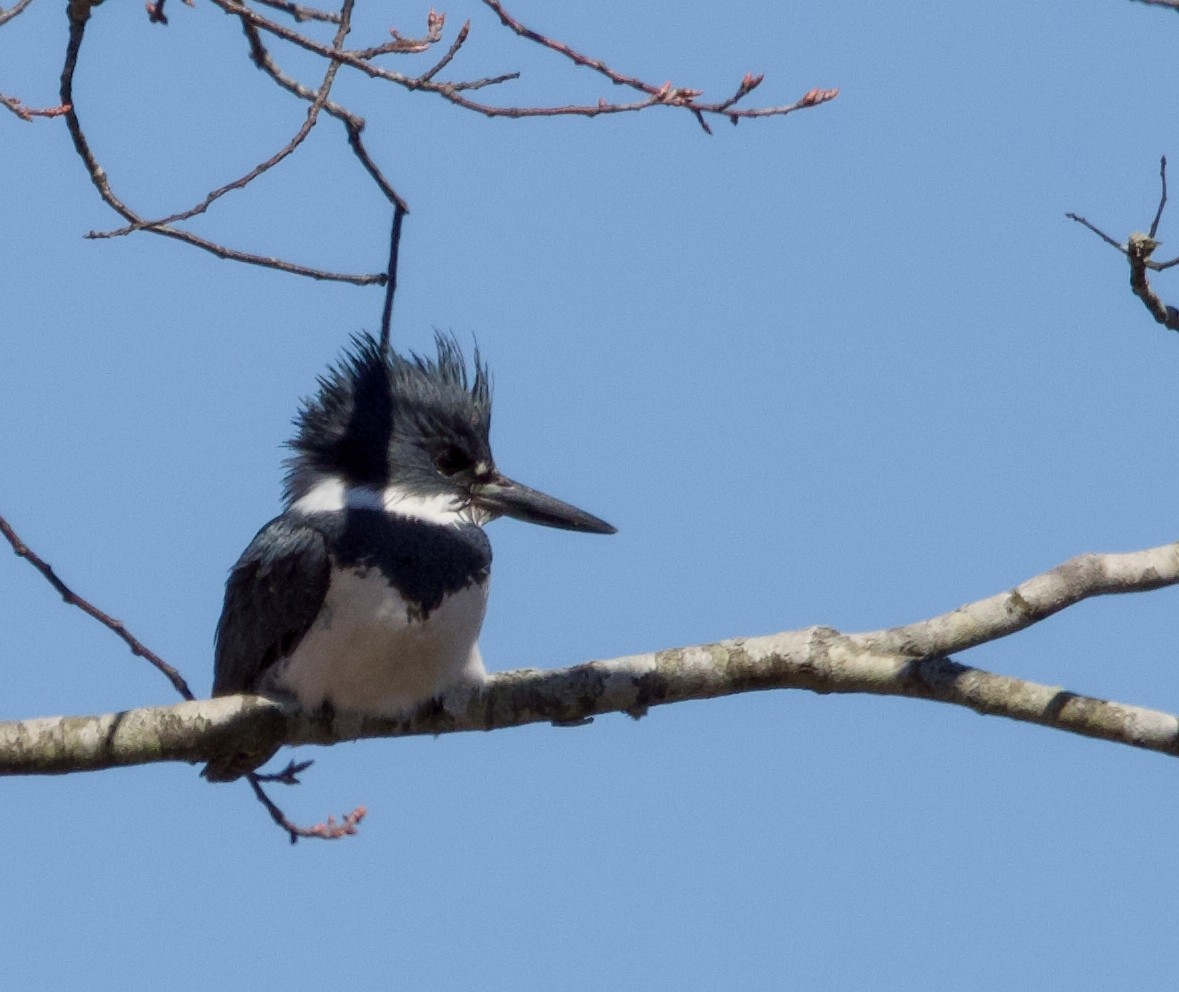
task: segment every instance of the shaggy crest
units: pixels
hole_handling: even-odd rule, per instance
[[[451,335],[435,334],[437,356],[432,358],[413,353],[405,357],[383,349],[370,334],[353,335],[351,346],[337,363],[318,379],[318,395],[304,400],[295,421],[297,433],[288,446],[295,452],[288,460],[283,496],[289,505],[303,495],[318,476],[341,476],[349,485],[379,487],[391,478],[421,466],[422,458],[405,456],[427,454],[431,461],[443,456],[450,443],[477,441],[481,455],[491,465],[489,442],[491,403],[489,374],[476,349],[473,380],[459,345]]]

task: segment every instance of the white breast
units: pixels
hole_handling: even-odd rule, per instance
[[[487,677],[477,643],[486,608],[488,584],[474,584],[450,596],[424,620],[413,612],[396,589],[375,569],[334,571],[322,611],[293,653],[268,671],[263,690],[294,697],[301,708],[314,712],[326,702],[336,709],[381,716],[395,716],[412,709],[459,683],[480,683]]]

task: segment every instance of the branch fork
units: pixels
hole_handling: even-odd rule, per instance
[[[1120,243],[1083,217],[1071,212],[1065,216],[1081,224],[1125,256],[1129,264],[1131,290],[1142,302],[1156,322],[1168,329],[1179,331],[1179,309],[1164,303],[1151,286],[1147,276],[1147,270],[1160,272],[1179,264],[1179,257],[1166,262],[1158,262],[1153,259],[1153,253],[1163,244],[1156,237],[1167,200],[1167,161],[1164,155],[1160,162],[1160,176],[1161,192],[1156,212],[1148,233],[1135,232],[1130,235],[1125,244]]]

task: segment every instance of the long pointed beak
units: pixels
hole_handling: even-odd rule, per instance
[[[540,525],[569,530],[601,534],[616,534],[616,528],[602,520],[571,505],[502,476],[497,476],[491,481],[477,485],[472,494],[472,500],[481,509],[495,516],[501,515]]]

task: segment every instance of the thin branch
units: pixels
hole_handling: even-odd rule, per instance
[[[50,118],[64,115],[69,108],[65,106],[56,106],[44,108],[34,108],[26,106],[20,99],[0,93],[0,106],[3,106],[22,120],[31,123],[35,117],[43,117]]]
[[[190,209],[155,220],[143,220],[112,231],[102,232],[90,232],[86,237],[94,239],[123,236],[148,227],[158,227],[189,219],[203,213],[218,199],[231,191],[243,189],[253,181],[288,157],[301,145],[317,122],[319,113],[327,101],[340,65],[338,61],[332,60],[329,65],[319,89],[315,92],[313,101],[300,128],[284,147],[244,175],[208,193],[202,201]],[[340,48],[350,29],[351,16],[355,0],[344,0],[341,12],[337,19],[339,25],[332,48]]]
[[[1161,219],[1167,200],[1167,183],[1166,172],[1167,162],[1165,154],[1160,161],[1160,177],[1161,191],[1159,203],[1149,231],[1149,235],[1152,239],[1156,236]]]
[[[368,60],[386,54],[419,54],[425,52],[440,41],[445,21],[445,14],[430,10],[427,19],[427,34],[420,38],[408,38],[402,35],[395,29],[389,29],[393,41],[382,45],[353,52],[357,57]]]
[[[540,722],[575,726],[601,713],[622,712],[638,718],[657,705],[786,687],[822,693],[865,693],[931,700],[1179,757],[1179,716],[1091,697],[963,665],[932,649],[970,647],[1004,637],[1093,596],[1144,591],[1179,584],[1179,543],[1127,554],[1080,556],[1007,592],[907,627],[853,635],[818,627],[763,637],[741,638],[547,671],[525,669],[495,674],[479,687],[459,687],[402,719],[376,719],[338,711],[331,719],[294,712],[259,696],[235,696],[100,716],[48,718],[0,724],[0,774],[54,774],[164,761],[202,762],[229,753],[269,753],[280,745],[327,744],[358,739],[498,729]]]
[[[18,2],[8,9],[0,9],[0,27],[4,24],[23,13],[31,3],[33,0],[18,0]]]
[[[697,91],[669,88],[645,100],[626,104],[609,103],[601,99],[597,104],[535,107],[503,107],[470,100],[461,96],[461,86],[457,84],[439,83],[430,89],[457,106],[491,117],[520,118],[572,116],[594,117],[604,115],[638,112],[657,106],[687,108],[703,125],[702,114],[721,114],[734,123],[745,118],[782,116],[830,101],[838,95],[838,89],[808,91],[803,97],[789,105],[743,110],[722,110],[722,104],[701,104],[694,100]]]
[[[1072,212],[1068,212],[1065,216],[1070,219],[1084,226],[1098,236],[1109,245],[1122,253],[1126,252],[1126,246],[1122,244],[1098,228],[1085,218]]]
[[[724,114],[734,124],[744,117],[778,116],[835,99],[839,91],[835,89],[813,89],[793,105],[732,111],[732,107],[762,83],[765,75],[747,73],[731,97],[719,102],[702,104],[696,99],[703,94],[698,90],[673,86],[670,82],[658,86],[618,72],[600,60],[587,56],[563,42],[546,36],[525,25],[507,12],[499,0],[482,0],[499,18],[502,23],[518,35],[564,56],[579,66],[595,71],[616,85],[625,86],[647,95],[652,99],[636,104],[618,105],[599,100],[598,113],[645,109],[649,106],[663,105],[689,108],[705,132],[712,133],[705,119],[706,114]],[[549,116],[559,113],[580,113],[586,116],[595,116],[583,108],[533,108],[533,113],[507,114],[502,116]]]
[[[333,51],[327,46],[307,36],[267,18],[236,0],[213,0],[214,4],[226,12],[247,21],[259,29],[282,39],[298,47],[329,60],[334,59],[359,70],[370,76],[404,84],[409,81],[409,77],[373,65],[352,51]]]
[[[365,806],[358,806],[338,823],[334,817],[329,816],[326,822],[309,827],[299,826],[289,819],[285,814],[270,798],[259,783],[262,776],[249,772],[247,779],[257,799],[266,808],[276,825],[287,832],[292,846],[301,838],[333,840],[356,834],[358,826],[367,813]]]
[[[250,45],[250,56],[255,65],[269,76],[282,88],[311,103],[317,99],[317,92],[284,73],[274,61],[269,51],[263,43],[258,29],[245,18],[239,18],[244,33]],[[329,99],[324,102],[323,110],[334,117],[354,126],[359,130],[365,126],[364,119]]]
[[[340,12],[323,10],[306,6],[286,0],[255,0],[260,4],[285,13],[291,16],[298,22],[304,22],[310,20],[339,24],[341,20]]]
[[[361,128],[354,126],[351,122],[345,121],[350,146],[357,157],[383,194],[394,206],[407,213],[409,212],[408,204],[399,195],[383,174],[365,148],[361,134]]]
[[[444,57],[418,76],[381,68],[372,61],[381,55],[423,53],[441,41],[446,16],[430,10],[425,36],[410,39],[391,28],[392,42],[348,51],[341,48],[348,31],[348,11],[330,12],[286,0],[258,0],[264,5],[296,19],[333,22],[342,28],[330,46],[266,17],[239,0],[212,0],[220,9],[238,17],[249,43],[251,59],[279,86],[311,104],[305,122],[287,145],[243,176],[209,192],[201,202],[186,210],[156,219],[144,218],[117,197],[82,128],[74,101],[73,80],[88,18],[102,0],[69,0],[70,33],[61,78],[61,106],[41,109],[26,108],[19,100],[0,94],[0,104],[23,119],[64,114],[77,152],[101,198],[127,223],[118,229],[88,232],[87,238],[111,238],[143,230],[184,242],[222,258],[317,279],[386,287],[382,318],[383,333],[388,333],[393,291],[389,285],[401,223],[408,207],[376,167],[358,138],[365,121],[328,96],[341,64],[413,91],[433,92],[454,105],[490,117],[595,116],[639,111],[660,105],[688,110],[707,133],[712,133],[705,117],[720,114],[735,124],[743,118],[784,115],[834,99],[839,91],[812,89],[792,105],[739,109],[733,106],[761,83],[763,76],[747,73],[731,97],[711,104],[700,101],[701,91],[665,83],[661,87],[619,72],[603,62],[528,27],[507,12],[499,0],[483,0],[511,30],[527,40],[558,53],[612,82],[643,93],[644,99],[623,105],[600,99],[594,104],[554,106],[499,106],[470,98],[468,92],[504,84],[519,77],[516,71],[472,80],[438,81],[436,75],[451,64],[470,34],[470,21],[464,23]],[[344,122],[354,151],[394,208],[389,265],[384,273],[356,274],[335,272],[230,248],[174,225],[203,213],[223,195],[245,187],[292,154],[306,138],[322,110]],[[280,70],[260,36],[263,31],[328,60],[324,82],[314,91]],[[149,0],[146,11],[154,22],[167,23],[163,0]],[[20,13],[32,0],[20,0],[14,7],[0,13],[0,23]]]
[[[432,67],[420,76],[419,80],[429,81],[452,61],[467,39],[470,31],[470,20],[466,20],[460,29],[454,41],[444,56]]]
[[[388,279],[385,289],[385,295],[382,312],[380,341],[382,350],[386,352],[390,349],[392,309],[397,286],[397,275],[399,248],[402,224],[406,211],[395,203],[394,209],[390,243],[390,251],[387,272]]]
[[[717,105],[718,111],[723,111],[727,110],[746,95],[759,86],[764,80],[764,74],[751,74],[747,73],[743,78],[736,91],[728,100],[724,101]]]
[[[659,89],[634,77],[627,76],[612,69],[602,61],[582,54],[563,42],[548,37],[526,26],[509,14],[498,0],[481,0],[484,4],[496,13],[502,23],[518,35],[541,46],[561,54],[579,66],[588,68],[604,76],[614,84],[626,86],[648,95],[654,95]]]
[[[397,275],[402,224],[405,215],[409,213],[408,204],[396,191],[368,152],[364,144],[360,128],[355,126],[351,122],[345,121],[349,144],[356,156],[393,208],[390,241],[390,249],[386,273],[385,291],[381,321],[381,348],[386,351],[390,347],[392,308],[397,286]]]
[[[1066,217],[1082,224],[1127,257],[1130,268],[1130,285],[1133,293],[1140,299],[1157,322],[1168,329],[1179,330],[1179,309],[1165,304],[1152,288],[1147,277],[1147,269],[1162,270],[1179,262],[1179,258],[1167,263],[1156,263],[1151,256],[1161,243],[1149,235],[1139,232],[1132,233],[1125,245],[1120,244],[1084,218],[1069,212]]]
[[[828,102],[838,95],[838,89],[812,89],[791,105],[746,109],[733,109],[734,100],[755,88],[747,82],[758,77],[747,75],[738,88],[738,95],[719,102],[705,103],[699,101],[700,91],[667,83],[657,86],[621,74],[602,63],[526,28],[518,33],[597,71],[616,84],[627,86],[646,94],[645,100],[624,104],[611,103],[603,99],[594,104],[554,106],[499,106],[470,100],[461,95],[464,91],[503,83],[518,76],[516,72],[467,82],[438,82],[433,77],[436,68],[416,77],[377,66],[363,56],[363,51],[333,52],[321,43],[264,17],[236,0],[212,0],[218,7],[247,21],[259,29],[324,58],[333,58],[371,77],[387,81],[411,90],[435,93],[455,105],[487,116],[512,118],[574,116],[594,117],[604,114],[635,112],[658,106],[678,107],[690,111],[703,126],[704,115],[721,115],[735,123],[744,118],[780,116]]]
[[[71,590],[56,574],[52,567],[27,546],[4,517],[0,515],[0,532],[11,546],[15,554],[29,562],[50,584],[66,603],[77,607],[116,634],[126,643],[134,655],[145,659],[164,675],[183,698],[192,701],[195,697],[179,672],[147,647],[129,632],[123,622],[114,618]]]
[[[256,265],[320,280],[345,282],[357,285],[383,285],[386,278],[384,273],[362,275],[333,272],[301,265],[276,258],[238,251],[170,225],[151,225],[133,211],[113,192],[105,171],[91,150],[78,116],[73,90],[73,79],[91,7],[87,0],[77,0],[69,6],[70,19],[69,38],[61,79],[61,96],[68,128],[76,150],[100,196],[107,204],[131,224],[143,224],[143,230],[169,237],[205,250],[220,258]]]
[[[441,84],[436,87],[423,87],[433,92],[443,93],[443,90],[456,92],[469,91],[491,87],[519,79],[521,75],[519,72],[511,72],[489,77],[484,77],[480,79]]]
[[[1144,304],[1156,322],[1171,330],[1179,330],[1179,309],[1164,303],[1150,285],[1146,270],[1163,271],[1179,264],[1179,256],[1167,262],[1158,262],[1153,259],[1153,254],[1161,245],[1156,236],[1167,200],[1166,157],[1160,159],[1160,198],[1149,233],[1134,232],[1129,237],[1126,244],[1121,244],[1084,218],[1074,213],[1067,213],[1067,217],[1081,224],[1126,256],[1130,269],[1130,283],[1132,291]]]

